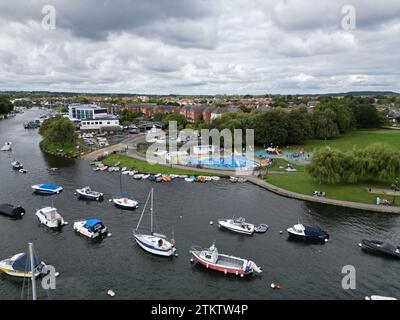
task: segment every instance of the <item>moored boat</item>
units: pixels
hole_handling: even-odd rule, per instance
[[[45,263],[40,261],[36,256],[33,260],[34,271],[32,273],[31,266],[31,261],[30,256],[26,253],[19,253],[7,259],[0,261],[0,271],[1,271],[7,274],[15,277],[32,278],[32,274],[35,277],[39,276],[42,270],[46,265]]]
[[[80,198],[84,198],[86,199],[99,201],[102,197],[103,199],[103,193],[91,190],[92,189],[88,186],[85,187],[80,189],[76,189],[76,191]]]
[[[134,177],[133,178],[137,180],[139,180],[143,179],[144,174],[136,174],[132,176]]]
[[[7,142],[1,147],[0,151],[10,151],[12,150],[11,146],[12,144],[11,142]]]
[[[188,182],[195,182],[196,181],[196,177],[195,176],[192,176],[184,178],[185,181]]]
[[[11,162],[11,164],[14,170],[18,170],[23,169],[23,165],[20,161],[14,160],[15,161]]]
[[[329,238],[329,234],[323,230],[319,228],[314,227],[306,226],[302,224],[297,224],[292,227],[287,229],[288,232],[290,237],[296,238],[304,240],[320,242],[327,242]]]
[[[397,298],[393,297],[386,296],[374,295],[370,295],[372,296],[367,296],[366,295],[365,300],[398,300]]]
[[[112,200],[112,201],[114,204],[116,206],[122,209],[131,210],[136,209],[138,206],[138,202],[130,197],[130,196],[123,194],[119,194],[121,195],[115,196]]]
[[[74,224],[73,229],[77,232],[85,236],[94,239],[92,238],[97,238],[103,236],[108,235],[108,231],[106,226],[105,226],[101,220],[95,218],[91,219],[74,222]]]
[[[162,175],[162,181],[165,182],[170,182],[171,181],[171,177],[168,175]]]
[[[384,255],[387,255],[393,257],[400,258],[400,246],[393,245],[390,241],[386,240],[387,241],[371,240],[363,239],[360,245],[362,249],[366,249],[367,250]]]
[[[0,214],[9,216],[10,217],[18,218],[22,217],[25,213],[25,209],[20,206],[14,206],[10,204],[0,204]]]
[[[253,261],[229,255],[224,254],[220,254],[214,244],[210,248],[206,249],[202,249],[201,247],[192,247],[190,251],[194,260],[199,263],[208,268],[228,274],[232,274],[239,275],[242,277],[246,275],[252,274],[253,272],[258,273],[262,273],[262,268],[258,267]]]
[[[33,185],[32,188],[36,193],[49,194],[58,194],[64,189],[60,186],[54,185],[49,183],[45,183],[43,184]]]
[[[40,223],[50,228],[60,228],[65,225],[68,224],[59,213],[58,213],[56,208],[50,207],[45,207],[36,211],[35,215],[37,216]]]
[[[245,218],[240,217],[236,219],[229,219],[219,220],[218,222],[218,226],[225,229],[229,230],[233,232],[249,235],[252,235],[255,231],[255,225],[250,223],[245,222]]]
[[[135,240],[140,247],[146,251],[153,254],[161,256],[171,256],[175,255],[176,249],[174,244],[174,240],[168,241],[165,235],[159,234],[153,232],[153,196],[154,192],[152,188],[148,196],[145,204],[140,218],[136,228],[133,233]],[[138,230],[141,222],[149,200],[150,200],[150,234],[143,234]]]

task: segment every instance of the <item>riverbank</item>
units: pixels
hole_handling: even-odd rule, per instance
[[[45,153],[56,156],[68,158],[77,158],[81,157],[84,153],[81,148],[77,148],[75,144],[67,144],[63,146],[62,147],[54,144],[49,143],[45,143],[45,140],[42,140],[39,144],[41,150]]]
[[[107,166],[114,166],[116,162],[120,162],[120,167],[125,167],[129,169],[134,169],[141,173],[154,174],[159,174],[157,173],[166,174],[174,174],[181,175],[196,176],[200,174],[207,176],[225,176],[224,174],[218,173],[213,173],[205,171],[201,171],[201,172],[188,169],[182,169],[164,165],[156,164],[151,164],[147,161],[120,154],[112,154],[102,159],[103,164]]]

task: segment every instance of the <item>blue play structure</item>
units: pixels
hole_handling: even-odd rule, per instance
[[[196,157],[191,157],[186,160],[187,165],[202,165],[211,167],[228,168],[239,168],[254,167],[259,166],[259,163],[256,161],[248,159],[243,156],[234,156],[230,157],[213,157],[200,159]]]

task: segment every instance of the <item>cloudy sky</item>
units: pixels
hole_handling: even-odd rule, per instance
[[[30,90],[170,94],[206,94],[323,93],[356,90],[387,90],[400,91],[400,0],[164,0],[0,0],[0,90]],[[42,21],[46,14],[41,11],[44,5],[53,5],[56,11],[55,29],[44,28]],[[343,28],[343,22],[352,22],[342,10],[345,5],[354,6],[356,15],[355,29]]]

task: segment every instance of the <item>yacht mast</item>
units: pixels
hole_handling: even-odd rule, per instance
[[[32,276],[31,274],[32,288],[32,299],[35,300],[36,300],[36,294],[35,277],[34,259],[33,250],[33,244],[31,243],[29,243],[29,250],[30,258],[31,270]]]
[[[153,235],[153,189],[152,187],[151,194],[151,205],[150,209],[151,217],[151,235]]]

